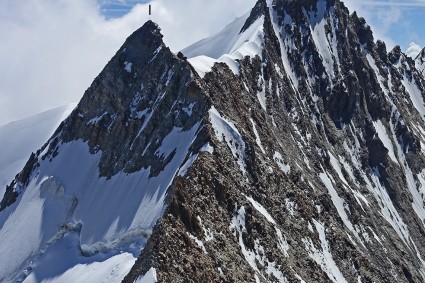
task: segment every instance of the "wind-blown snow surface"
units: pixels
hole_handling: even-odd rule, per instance
[[[155,268],[150,268],[148,272],[142,277],[140,277],[133,283],[153,283],[157,282],[157,277]]]
[[[28,159],[31,153],[39,149],[48,139],[54,132],[59,125],[71,112],[75,108],[76,104],[69,105],[54,109],[29,117],[25,119],[13,122],[0,126],[0,176],[0,196],[3,197],[6,187],[14,179],[15,175],[21,171]]]
[[[52,161],[39,159],[40,166],[34,173],[24,193],[19,196],[17,203],[3,211],[0,216],[0,242],[9,244],[0,246],[0,278],[5,278],[7,282],[22,278],[29,273],[28,282],[39,282],[41,278],[49,282],[73,282],[78,274],[85,274],[90,278],[109,278],[106,282],[119,282],[128,272],[151,232],[153,226],[164,211],[165,193],[181,166],[195,137],[200,124],[185,132],[176,127],[163,141],[157,156],[167,156],[175,150],[174,156],[161,173],[155,177],[150,177],[150,167],[132,174],[120,173],[110,178],[100,177],[98,168],[101,152],[90,154],[88,145],[80,140],[59,145],[58,154]],[[65,262],[63,258],[70,246],[73,251],[81,251],[68,255]],[[94,267],[99,273],[92,276],[90,272]],[[52,262],[62,262],[51,269]],[[17,190],[22,189],[19,183]],[[46,251],[47,257],[42,256]]]
[[[235,74],[239,74],[239,67],[236,59],[242,59],[246,56],[254,57],[261,54],[263,43],[264,31],[263,33],[264,16],[259,18],[246,30],[241,33],[241,31],[250,14],[246,14],[225,27],[223,30],[212,36],[204,39],[182,50],[182,53],[189,58],[188,60],[202,78],[210,70],[216,62],[225,62]]]

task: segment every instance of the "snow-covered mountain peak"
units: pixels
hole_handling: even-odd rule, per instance
[[[388,53],[384,43],[375,39],[365,20],[349,12],[340,1],[306,1],[260,0],[253,9],[220,32],[189,47],[176,56],[163,43],[158,26],[150,21],[126,41],[86,92],[77,107],[40,149],[32,155],[22,171],[7,188],[0,212],[0,282],[76,282],[83,278],[87,281],[124,282],[419,282],[425,281],[425,196],[425,92],[425,80],[413,62],[397,48]]]
[[[148,22],[131,35],[94,81],[70,116],[65,120],[42,148],[33,153],[22,171],[7,187],[0,209],[0,242],[10,244],[0,246],[0,281],[11,282],[41,278],[51,278],[61,275],[58,282],[74,282],[72,274],[87,274],[93,267],[102,270],[117,266],[114,274],[101,272],[95,281],[119,282],[134,263],[136,255],[144,245],[155,223],[162,215],[166,206],[166,191],[189,156],[196,153],[203,145],[201,137],[198,145],[191,147],[198,135],[205,107],[189,63],[178,58],[164,45],[158,26],[152,22]],[[62,264],[50,268],[53,262],[61,261],[65,247],[72,247],[74,253]],[[47,248],[48,254],[43,256]]]
[[[132,59],[142,63],[148,59],[153,57],[153,52],[158,51],[158,48],[165,46],[163,42],[163,36],[160,28],[157,24],[150,20],[141,27],[135,31],[128,37],[123,45],[118,52],[123,52],[127,57],[130,61]],[[128,66],[128,71],[132,67]],[[130,62],[136,64],[138,62]]]
[[[260,0],[252,10],[241,17],[236,19],[221,31],[190,46],[182,50],[182,53],[189,58],[188,60],[195,68],[199,75],[202,77],[208,72],[210,72],[214,64],[220,62],[226,63],[235,74],[239,74],[239,65],[238,60],[242,60],[245,56],[254,57],[262,54],[262,50],[264,43],[264,36],[265,4],[265,0]]]

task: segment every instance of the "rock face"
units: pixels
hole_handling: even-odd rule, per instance
[[[350,13],[342,2],[315,0],[271,1],[259,0],[251,12],[227,26],[224,32],[195,44],[182,51],[185,56],[174,56],[162,42],[159,28],[151,21],[134,33],[112,59],[87,91],[76,109],[44,147],[32,156],[22,172],[9,187],[1,204],[0,225],[0,250],[6,254],[14,248],[5,245],[17,234],[20,241],[31,240],[25,227],[11,225],[26,215],[43,220],[35,229],[44,232],[11,263],[0,260],[3,281],[51,279],[75,272],[77,264],[98,261],[99,257],[109,262],[119,258],[122,251],[138,256],[136,262],[131,255],[114,280],[128,282],[318,282],[425,282],[425,126],[425,80],[420,67],[420,57],[415,61],[409,58],[397,47],[388,52],[383,42],[374,40],[372,31],[362,18]],[[74,243],[79,252],[67,267],[49,273],[45,272],[49,257],[63,257],[59,247],[65,242]],[[104,262],[105,275],[110,270]],[[220,39],[230,34],[233,38]]]
[[[418,55],[415,60],[416,62],[416,67],[424,76],[425,70],[425,47]]]
[[[23,281],[26,277],[31,282],[63,275],[57,278],[58,282],[78,282],[82,276],[97,281],[120,282],[131,267],[150,234],[152,228],[165,209],[166,195],[169,186],[192,152],[199,152],[205,144],[206,135],[202,124],[209,107],[198,86],[190,64],[174,55],[163,43],[159,27],[152,22],[147,22],[144,26],[132,34],[95,80],[71,115],[62,123],[47,143],[38,151],[32,154],[24,169],[8,187],[0,205],[1,251],[3,255],[0,260],[0,281],[9,282]],[[72,246],[74,251],[64,264],[55,264],[62,261],[67,246]],[[105,270],[98,277],[90,275],[90,269]],[[80,265],[88,266],[82,271]],[[77,276],[70,279],[70,274]]]

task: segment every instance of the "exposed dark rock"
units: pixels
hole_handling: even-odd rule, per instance
[[[76,109],[51,138],[43,158],[40,151],[32,157],[18,178],[23,191],[39,159],[52,160],[59,154],[61,144],[77,140],[86,141],[92,153],[100,153],[99,174],[110,179],[117,173],[129,174],[149,168],[149,177],[159,176],[174,159],[177,148],[165,154],[158,153],[168,134],[177,128],[187,131],[199,125],[188,154],[180,167],[193,161],[185,173],[175,172],[167,191],[164,214],[157,222],[147,243],[124,282],[133,282],[154,267],[160,282],[345,282],[422,282],[425,278],[425,218],[425,158],[422,147],[425,143],[423,103],[425,99],[425,79],[412,61],[396,47],[388,53],[382,40],[375,43],[372,31],[363,18],[351,14],[341,1],[273,1],[273,7],[267,7],[267,1],[259,0],[240,31],[245,32],[259,17],[264,16],[261,53],[235,60],[239,71],[235,73],[225,62],[218,62],[202,79],[182,52],[175,56],[164,44],[158,26],[150,22],[131,35],[87,91]],[[18,182],[8,187],[0,208],[13,205],[22,191],[15,189]],[[219,122],[212,120],[212,108],[218,116]]]

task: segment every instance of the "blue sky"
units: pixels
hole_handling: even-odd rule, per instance
[[[387,41],[389,46],[400,45],[405,51],[413,41],[420,46],[425,46],[425,0],[409,0],[405,1],[383,0],[347,0],[345,1],[351,11],[358,10],[359,15],[365,17],[370,25],[372,25],[378,37],[381,36]],[[147,0],[97,0],[101,7],[100,9],[102,14],[109,19],[121,17],[131,11],[134,6],[139,3],[147,3],[151,1]]]
[[[406,50],[411,42],[414,42],[423,47],[425,46],[425,0],[415,0],[399,1],[387,0],[375,1],[359,0],[357,1],[349,1],[348,5],[353,6],[359,10],[359,14],[365,17],[369,24],[373,26],[374,32],[385,37],[384,39],[391,45],[400,45],[404,51]]]
[[[97,0],[100,5],[100,10],[103,15],[108,19],[121,17],[130,12],[133,7],[137,4],[142,3],[146,3],[150,1],[148,0]]]

